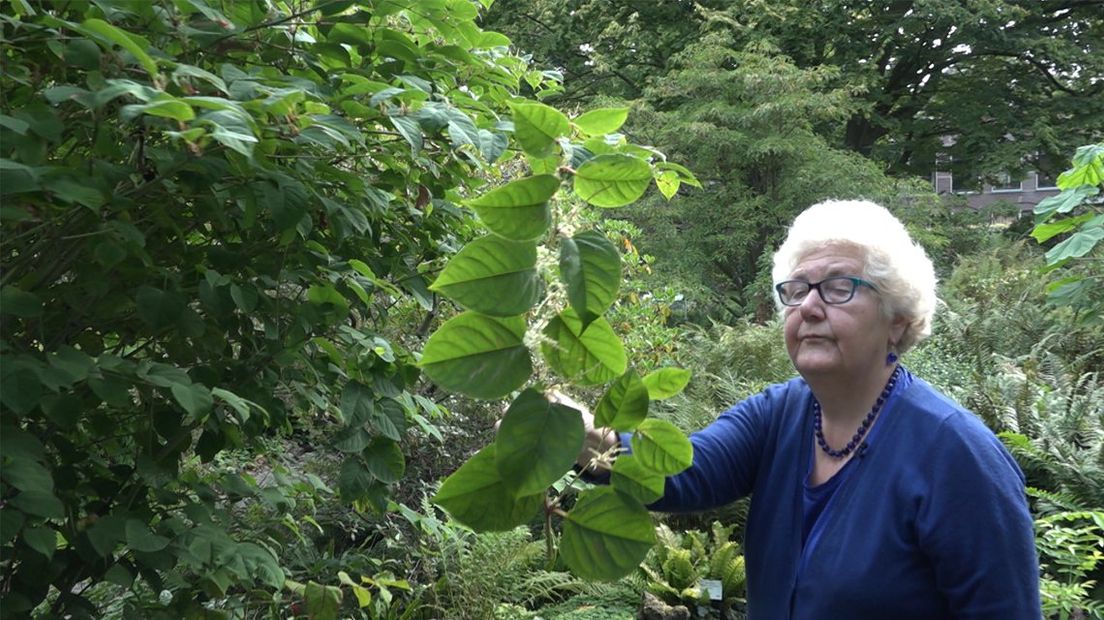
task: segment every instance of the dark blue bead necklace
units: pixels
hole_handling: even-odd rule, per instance
[[[894,371],[870,412],[865,417],[848,444],[842,450],[834,450],[828,444],[824,436],[822,428],[822,417],[821,406],[814,396],[812,404],[813,408],[815,437],[818,444],[825,453],[834,458],[841,459],[851,454],[861,443],[893,390],[900,376],[901,368],[899,365]]]

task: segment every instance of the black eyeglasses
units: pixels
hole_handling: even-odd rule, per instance
[[[789,280],[778,283],[775,288],[782,304],[786,306],[798,306],[803,302],[812,289],[816,289],[824,303],[832,305],[847,303],[853,298],[858,285],[866,286],[876,291],[876,287],[870,282],[857,277],[847,276],[835,276],[813,283],[801,280]]]

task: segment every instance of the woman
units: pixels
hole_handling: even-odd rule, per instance
[[[973,415],[900,366],[897,358],[929,334],[935,303],[935,278],[931,261],[887,209],[866,201],[829,201],[812,206],[796,218],[774,260],[773,273],[781,309],[787,350],[800,377],[768,389],[732,407],[706,428],[691,436],[695,457],[691,469],[668,479],[664,497],[651,508],[664,512],[710,509],[747,495],[752,496],[745,537],[749,616],[753,619],[934,619],[945,618],[1040,619],[1038,568],[1021,470],[996,437]],[[597,429],[587,436],[592,444],[605,436],[628,447],[628,436],[616,438]]]

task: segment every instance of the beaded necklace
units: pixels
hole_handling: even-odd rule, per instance
[[[901,367],[897,366],[870,412],[865,417],[848,444],[842,450],[834,450],[828,444],[824,436],[822,428],[822,416],[821,407],[814,395],[813,404],[815,438],[818,444],[825,453],[834,458],[839,459],[847,457],[860,445],[888,398],[900,376]]]

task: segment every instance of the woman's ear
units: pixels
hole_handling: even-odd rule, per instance
[[[891,323],[889,332],[891,349],[896,350],[898,344],[901,340],[908,327],[910,322],[906,317],[898,315]]]

